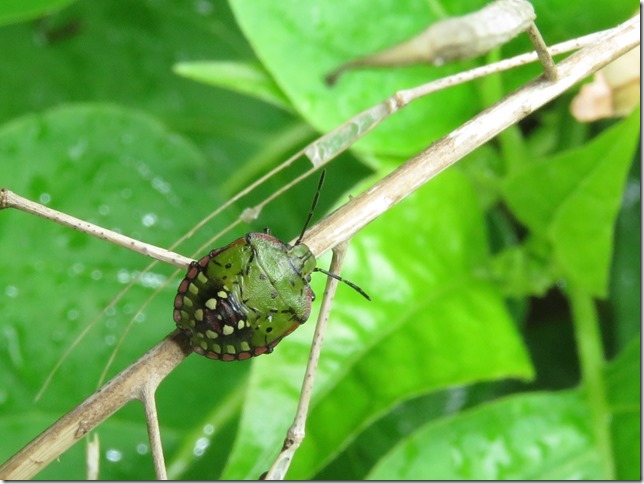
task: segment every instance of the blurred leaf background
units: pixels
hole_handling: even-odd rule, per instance
[[[640,222],[639,111],[624,119],[581,124],[568,114],[575,89],[484,146],[363,230],[353,241],[343,274],[371,293],[372,304],[340,287],[325,344],[305,441],[288,476],[301,479],[640,479]],[[436,19],[480,9],[482,1],[357,0],[353,1],[237,0],[230,1],[106,0],[101,2],[26,0],[0,4],[0,185],[44,204],[157,245],[168,246],[233,194],[316,137],[396,91],[529,49],[529,42],[521,36],[487,57],[447,66],[349,72],[330,90],[322,77],[342,62],[408,38]],[[160,264],[103,317],[63,365],[40,401],[33,399],[51,368],[79,333],[148,262],[140,256],[29,215],[8,210],[0,213],[0,433],[2,462],[93,391],[112,350],[142,303],[173,274]],[[316,314],[309,322],[281,343],[272,355],[230,365],[192,356],[160,386],[158,401],[165,451],[172,479],[257,478],[276,455],[294,413]],[[537,65],[434,94],[397,114],[330,165],[316,220],[540,71]],[[154,477],[142,409],[131,403],[100,427],[101,479],[146,479]],[[601,0],[592,4],[534,0],[538,24],[548,44],[614,26],[633,13],[630,2]],[[180,274],[137,317],[109,375],[125,367],[173,329],[171,300]],[[267,226],[284,241],[296,237],[306,216],[316,181],[311,179],[269,205],[256,222],[215,245]],[[188,256],[236,216],[307,168],[304,160],[206,227],[178,250]],[[608,364],[603,367],[600,353],[580,358],[579,340],[599,340],[571,314],[572,293],[596,310]],[[79,443],[37,477],[45,479],[83,479],[84,451]],[[595,401],[580,376],[596,365],[606,401]],[[594,418],[599,410],[612,419],[608,441]],[[313,288],[321,296],[324,279],[318,277]]]

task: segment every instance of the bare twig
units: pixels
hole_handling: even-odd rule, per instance
[[[167,480],[167,472],[166,470],[159,425],[155,399],[155,392],[159,382],[149,383],[143,387],[140,395],[140,399],[144,405],[149,438],[151,445],[151,452],[154,464],[156,476],[158,480]]]
[[[15,208],[61,224],[129,249],[146,256],[151,257],[186,270],[192,260],[181,255],[153,245],[145,243],[93,224],[52,209],[24,198],[12,192],[6,188],[1,188],[0,193],[0,208]]]
[[[313,391],[313,385],[327,324],[338,283],[336,279],[328,277],[326,287],[314,334],[297,410],[293,423],[288,431],[281,451],[276,460],[265,476],[265,480],[283,480],[295,453],[304,439],[306,420]],[[345,241],[333,248],[333,256],[329,271],[339,275],[349,242]]]
[[[542,37],[535,23],[533,21],[525,31],[534,47],[540,61],[543,67],[546,78],[551,81],[557,80],[557,71],[556,66],[552,57],[548,50],[547,46]]]
[[[99,476],[100,462],[100,443],[98,434],[94,433],[91,437],[87,436],[86,451],[86,480],[97,480]]]
[[[612,30],[599,41],[581,50],[558,64],[559,78],[551,83],[541,78],[529,83],[489,108],[453,132],[441,139],[309,230],[303,241],[317,257],[342,241],[350,238],[364,226],[442,171],[511,125],[517,122],[610,62],[637,46],[640,41],[640,19],[639,15]],[[0,479],[25,479],[33,476],[80,438],[130,400],[140,398],[140,392],[150,379],[157,384],[191,352],[187,338],[180,333],[174,332],[79,406],[63,417],[0,467]],[[6,193],[0,192],[0,209],[5,205]]]

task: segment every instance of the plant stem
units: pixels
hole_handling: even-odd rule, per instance
[[[587,399],[591,414],[591,424],[600,456],[603,475],[601,479],[611,480],[615,478],[614,464],[610,428],[610,422],[611,416],[608,404],[603,373],[605,363],[604,354],[597,312],[592,297],[586,290],[572,284],[568,292],[572,308],[573,321],[577,343],[582,376],[582,384],[587,396]]]
[[[0,467],[0,479],[23,480],[33,477],[72,445],[82,438],[104,420],[130,401],[143,398],[145,392],[149,392],[152,386],[156,387],[170,372],[192,352],[188,337],[182,332],[176,330],[73,410],[58,420]]]
[[[305,434],[306,421],[313,391],[313,386],[324,337],[335,293],[338,283],[337,279],[328,277],[323,299],[316,326],[300,395],[298,406],[294,420],[287,433],[282,450],[264,478],[268,480],[283,480],[289,468],[295,453],[303,441]],[[333,258],[329,269],[331,273],[339,274],[349,242],[345,241],[333,248]]]

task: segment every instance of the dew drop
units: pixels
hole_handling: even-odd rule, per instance
[[[200,457],[203,456],[207,448],[209,447],[210,443],[210,439],[209,439],[205,437],[200,437],[195,443],[195,447],[194,445],[193,453],[196,457]]]
[[[119,462],[122,458],[122,452],[118,450],[114,449],[111,449],[107,450],[105,455],[107,460],[111,462]]]
[[[148,453],[148,445],[145,443],[139,443],[138,445],[137,443],[136,449],[137,453],[141,455],[144,455]]]
[[[76,144],[69,148],[68,153],[69,158],[73,160],[78,160],[85,152],[87,148],[87,140],[79,140]]]
[[[194,2],[195,11],[199,14],[205,16],[211,14],[213,10],[213,6],[212,5],[209,1],[203,0],[198,0]]]
[[[158,218],[156,214],[152,213],[146,213],[142,218],[142,224],[146,227],[150,227],[156,224],[158,220]]]

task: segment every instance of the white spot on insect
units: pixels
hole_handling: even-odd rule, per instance
[[[206,330],[205,335],[210,339],[214,339],[218,338],[218,334],[214,331],[210,330]]]
[[[190,283],[188,287],[189,292],[196,295],[199,291],[197,287],[194,283]]]
[[[197,309],[194,314],[197,321],[203,321],[203,310],[199,309]]]
[[[185,306],[189,307],[193,307],[193,304],[191,299],[185,296],[183,298],[183,302]]]
[[[224,325],[222,330],[223,334],[227,336],[233,333],[234,332],[234,328],[233,327],[228,325]]]
[[[215,298],[211,298],[206,301],[205,306],[209,309],[213,310],[215,309],[217,305],[217,301]]]
[[[240,343],[240,347],[245,351],[250,351],[250,347],[249,343],[245,341],[241,341]]]
[[[218,293],[217,291],[217,296],[223,299],[229,298],[228,297],[228,295],[226,291],[219,291]]]
[[[236,354],[235,347],[232,345],[228,345],[226,346],[227,350],[227,353],[232,354]]]
[[[221,353],[221,346],[218,344],[212,344],[212,351],[214,351],[216,353]]]
[[[240,330],[244,328],[245,326],[245,322],[244,320],[240,320],[238,323],[238,329]]]
[[[201,272],[199,272],[197,276],[197,279],[203,284],[207,283],[208,281],[207,277]]]
[[[208,345],[207,341],[203,340],[199,342],[199,346],[204,350],[206,350],[208,349]]]

